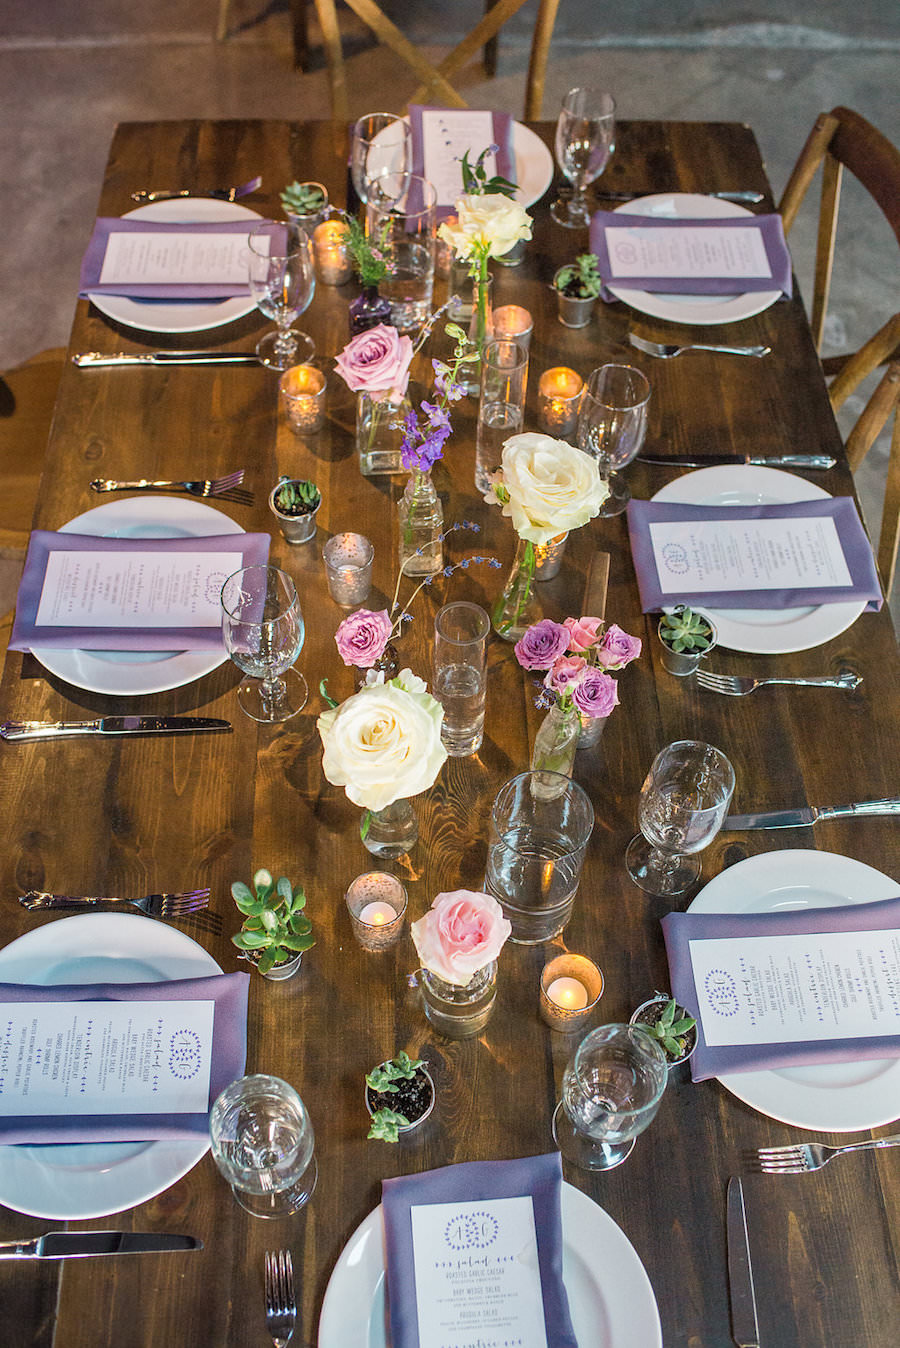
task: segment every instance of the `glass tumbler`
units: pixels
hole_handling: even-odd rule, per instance
[[[483,741],[486,694],[486,644],[490,629],[490,619],[482,607],[470,602],[462,601],[444,605],[436,614],[433,656],[433,693],[444,709],[441,739],[450,756],[467,756],[476,752]]]
[[[292,1086],[272,1075],[256,1074],[240,1078],[225,1089],[213,1104],[210,1117],[210,1132],[213,1160],[231,1187],[237,1202],[255,1217],[274,1218],[287,1216],[299,1210],[310,1199],[317,1179],[313,1129],[304,1104]]]

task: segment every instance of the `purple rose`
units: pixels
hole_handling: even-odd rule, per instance
[[[587,667],[582,678],[572,689],[573,702],[580,713],[596,719],[608,717],[618,702],[617,685],[615,680],[595,667]]]
[[[366,668],[372,665],[382,656],[390,638],[393,626],[387,611],[374,612],[364,609],[359,609],[343,620],[335,634],[337,649],[345,665]]]
[[[597,664],[606,669],[619,669],[624,667],[641,654],[642,640],[631,636],[614,624],[608,628],[597,648],[595,656]]]
[[[406,393],[409,377],[409,368],[413,353],[411,338],[399,335],[395,328],[383,323],[353,338],[335,359],[336,369],[352,391],[364,391],[373,394],[391,391],[398,400]]]
[[[566,627],[551,620],[545,619],[528,628],[514,648],[517,659],[521,666],[526,669],[549,670],[557,658],[565,654],[569,643],[569,633]]]

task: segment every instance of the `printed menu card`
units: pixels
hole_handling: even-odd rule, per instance
[[[512,119],[509,114],[475,109],[451,109],[410,105],[409,111],[412,140],[412,172],[430,182],[435,187],[438,219],[448,215],[463,191],[461,160],[467,152],[469,164],[474,165],[482,151],[492,146],[495,150],[486,156],[484,165],[488,178],[497,175],[516,182],[516,166],[512,143]]]
[[[124,219],[103,216],[97,220],[82,262],[79,293],[82,298],[95,294],[122,295],[137,299],[190,299],[209,300],[248,295],[248,233],[264,221],[260,219],[234,220],[224,222],[174,223],[150,219]]]

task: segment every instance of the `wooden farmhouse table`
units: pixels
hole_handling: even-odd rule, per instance
[[[271,559],[295,578],[308,628],[299,662],[312,690],[305,713],[278,728],[259,727],[238,710],[232,664],[178,690],[133,699],[87,693],[49,674],[31,654],[7,656],[0,702],[4,719],[78,719],[129,710],[229,717],[233,735],[40,743],[3,747],[1,945],[62,916],[25,913],[16,896],[30,887],[80,894],[133,894],[210,884],[225,932],[216,938],[185,925],[226,971],[239,967],[228,935],[240,926],[228,887],[264,865],[306,887],[316,942],[295,978],[279,985],[251,976],[248,1069],[284,1077],[300,1091],[317,1131],[318,1187],[305,1212],[284,1222],[254,1220],[237,1206],[209,1156],[151,1202],[70,1228],[186,1231],[205,1241],[199,1254],[0,1265],[0,1341],[9,1348],[217,1348],[263,1342],[263,1250],[291,1247],[301,1308],[293,1343],[315,1343],[326,1284],[347,1239],[379,1201],[382,1178],[471,1160],[520,1157],[553,1150],[550,1122],[572,1043],[538,1019],[538,979],[549,949],[508,944],[502,953],[496,1011],[481,1037],[453,1042],[433,1032],[407,979],[417,963],[410,939],[383,955],[365,954],[353,939],[343,896],[350,879],[372,865],[358,838],[360,811],[323,778],[316,723],[321,677],[339,699],[354,687],[332,639],[342,615],[327,594],[321,548],[331,533],[357,529],[375,542],[373,609],[388,603],[396,574],[396,505],[403,479],[361,477],[354,444],[355,401],[330,364],[348,337],[347,307],[356,290],[321,285],[302,320],[329,375],[326,428],[299,438],[278,413],[277,378],[261,367],[65,369],[35,524],[52,530],[98,503],[90,478],[209,478],[244,465],[255,506],[218,505],[245,529],[272,530],[266,499],[280,472],[316,480],[324,496],[315,543],[291,549],[274,529]],[[882,798],[898,792],[900,661],[886,607],[813,651],[772,657],[717,652],[715,668],[764,674],[857,672],[864,680],[855,692],[773,687],[743,699],[719,697],[662,671],[638,597],[623,516],[571,534],[560,576],[540,587],[545,616],[579,615],[589,563],[598,549],[612,558],[607,617],[645,640],[644,655],[618,677],[621,701],[596,749],[578,754],[574,774],[595,805],[595,824],[573,917],[550,951],[566,948],[595,958],[607,981],[593,1024],[622,1020],[669,977],[660,926],[668,905],[637,890],[623,867],[643,777],[659,748],[681,738],[705,739],[725,751],[736,771],[735,811]],[[596,1177],[565,1166],[566,1179],[600,1203],[632,1241],[656,1292],[666,1348],[717,1348],[730,1342],[725,1241],[725,1185],[755,1147],[811,1137],[745,1106],[715,1080],[693,1085],[685,1068],[673,1072],[658,1115],[623,1166]],[[900,1316],[900,1152],[844,1158],[819,1175],[744,1179],[763,1344],[779,1348],[894,1348]],[[716,339],[771,345],[765,360],[696,353],[666,362],[632,353],[653,384],[648,451],[830,452],[841,466],[809,477],[839,495],[853,490],[801,302],[797,297],[713,333]],[[98,214],[124,214],[134,188],[238,183],[262,173],[265,191],[247,204],[277,216],[279,189],[294,178],[321,180],[337,204],[346,200],[347,129],[332,123],[170,121],[117,127]],[[407,861],[393,865],[410,892],[410,918],[421,916],[439,890],[482,887],[490,806],[501,784],[526,766],[541,714],[509,644],[491,638],[485,743],[474,757],[449,759],[433,788],[415,801],[421,837]],[[599,303],[587,329],[561,327],[549,281],[588,241],[550,222],[550,192],[534,208],[534,237],[519,268],[495,268],[495,303],[522,303],[534,316],[526,428],[536,429],[537,378],[550,365],[572,365],[586,378],[636,322],[647,337],[698,340],[698,332]],[[625,192],[751,188],[771,192],[752,130],[739,124],[624,122],[604,185]],[[453,408],[454,433],[434,474],[447,522],[471,518],[483,532],[450,536],[449,560],[477,552],[496,555],[505,571],[473,566],[421,593],[402,641],[403,663],[429,678],[433,613],[450,596],[491,605],[515,552],[511,525],[473,491],[475,405],[469,400]],[[896,820],[865,817],[781,832],[721,833],[703,855],[704,881],[748,857],[784,849],[825,849],[900,877]],[[402,1047],[427,1059],[437,1083],[437,1109],[417,1139],[394,1146],[366,1140],[363,1073]],[[221,329],[168,337],[116,326],[85,301],[77,302],[70,351],[252,347],[269,324],[257,313]],[[0,1239],[33,1236],[64,1223],[0,1209]],[[634,464],[626,471],[635,496],[649,497],[679,471]],[[551,125],[534,128],[552,146]]]

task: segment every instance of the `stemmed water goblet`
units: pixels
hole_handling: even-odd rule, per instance
[[[665,897],[676,896],[686,891],[700,875],[701,863],[697,854],[711,842],[721,828],[734,790],[735,778],[732,766],[721,750],[703,742],[679,741],[665,747],[656,757],[642,786],[639,805],[639,823],[641,831],[629,844],[625,855],[627,870],[637,885],[648,893]]]
[[[560,169],[573,186],[572,195],[561,193],[551,208],[551,215],[556,222],[568,228],[586,228],[590,223],[590,212],[584,190],[601,175],[614,149],[615,127],[615,101],[609,94],[589,88],[577,87],[569,91],[563,100],[555,135],[555,153]]]
[[[597,459],[601,478],[608,486],[608,494],[599,511],[600,517],[611,517],[621,513],[631,498],[630,488],[617,475],[617,470],[631,462],[640,451],[646,435],[650,395],[650,385],[643,373],[630,365],[606,364],[593,371],[589,378],[582,397],[576,433],[578,447]]]
[[[238,688],[238,703],[246,715],[259,722],[276,723],[289,719],[303,710],[308,696],[308,686],[303,675],[292,668],[301,651],[305,636],[305,625],[293,581],[287,574],[272,566],[253,566],[237,571],[225,581],[221,594],[223,636],[230,658],[248,676]]]
[[[276,322],[276,331],[263,336],[255,349],[261,364],[277,370],[308,362],[315,353],[315,345],[309,335],[291,328],[292,323],[310,305],[315,289],[315,274],[312,248],[306,232],[291,221],[262,224],[249,235],[249,283],[252,296],[261,311]]]
[[[635,1026],[613,1023],[594,1030],[583,1040],[564,1071],[561,1096],[552,1120],[553,1136],[564,1158],[585,1170],[606,1170],[621,1164],[633,1149],[636,1137],[648,1127],[659,1107],[668,1079],[667,1061],[661,1046],[645,1031]]]
[[[364,205],[373,204],[387,210],[406,193],[411,167],[411,134],[409,124],[402,118],[388,113],[373,113],[360,118],[353,126],[351,136],[350,168],[353,185],[360,200]]]
[[[215,1101],[210,1114],[211,1153],[217,1166],[231,1186],[238,1203],[254,1216],[274,1219],[295,1213],[306,1203],[314,1190],[317,1176],[312,1125],[302,1100],[290,1084],[267,1074],[253,1074],[232,1082]]]

